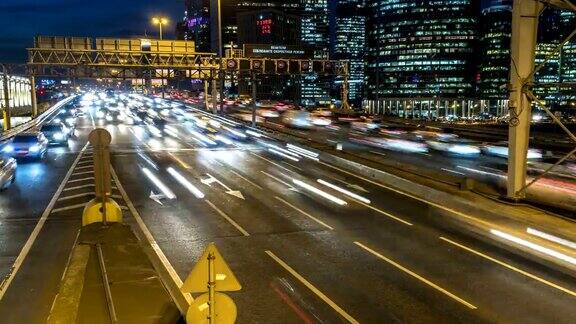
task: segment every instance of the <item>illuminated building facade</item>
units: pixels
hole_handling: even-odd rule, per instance
[[[275,9],[262,9],[254,11],[244,11],[237,14],[237,22],[238,30],[237,39],[239,44],[294,45],[301,45],[301,39],[300,18],[295,15],[287,14],[282,11]],[[257,97],[261,99],[289,99],[297,102],[300,95],[300,91],[296,77],[287,75],[270,75],[259,75],[259,84],[257,88]],[[239,83],[239,92],[245,94],[251,94],[251,81]]]
[[[264,10],[242,12],[238,14],[238,40],[239,44],[266,44],[289,45],[298,45],[301,39],[300,18],[295,15],[291,15],[275,9],[266,9]]]
[[[430,97],[434,96],[459,97],[471,95],[476,75],[474,58],[479,56],[473,55],[477,39],[477,3],[473,0],[376,0],[371,2],[373,29],[368,33],[371,39],[369,51],[369,88],[372,96],[391,97]]]
[[[302,0],[301,17],[301,44],[315,48],[315,58],[327,58],[327,54],[329,49],[329,31],[328,4],[328,0]],[[330,103],[330,92],[332,77],[321,76],[315,73],[310,73],[301,77],[301,104],[305,106],[325,105]]]
[[[270,9],[275,9],[286,14],[299,14],[301,6],[299,0],[241,0],[225,0],[221,1],[222,33],[223,44],[228,44],[232,43],[242,45],[239,41],[238,37],[239,33],[238,28],[238,15],[244,12],[251,12]],[[216,27],[212,31],[212,48],[215,53],[217,50],[217,42]],[[210,0],[211,12],[216,13],[217,0]],[[211,18],[212,23],[216,24],[216,16],[214,13]]]
[[[201,52],[211,52],[210,33],[210,13],[209,11],[210,7],[209,0],[186,0],[185,3],[186,9],[184,19],[177,24],[176,34],[178,39],[191,40],[195,42],[196,51]]]
[[[560,53],[553,53],[563,38],[564,31],[561,28],[560,11],[547,8],[541,13],[538,28],[538,35],[536,48],[535,65],[537,66],[547,60],[547,62],[534,76],[535,85],[533,89],[535,94],[541,98],[553,102],[558,100],[558,96],[560,77]]]
[[[330,55],[332,59],[343,60],[348,61],[349,67],[349,100],[354,106],[359,107],[363,96],[363,92],[365,81],[365,68],[366,40],[366,15],[365,0],[336,0],[330,2]],[[338,86],[342,80],[337,80]]]
[[[513,0],[483,0],[482,4],[480,22],[480,46],[481,54],[479,89],[479,96],[485,99],[500,100],[504,100],[508,98],[508,89],[506,86],[509,82],[509,74],[511,61],[510,52],[512,8]]]

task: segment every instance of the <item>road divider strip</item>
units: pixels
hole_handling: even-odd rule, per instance
[[[283,268],[287,271],[305,286],[309,289],[317,296],[327,304],[339,314],[350,323],[358,324],[360,322],[354,318],[339,306],[321,291],[281,259],[272,252],[270,250],[266,250],[265,253]]]
[[[140,239],[148,243],[152,254],[149,253],[150,258],[157,271],[161,274],[161,278],[167,288],[168,291],[177,305],[181,313],[185,315],[194,298],[188,293],[183,293],[179,290],[183,286],[183,282],[170,262],[165,255],[149,230],[124,189],[114,169],[111,167],[111,174],[129,210],[136,222]],[[155,259],[151,257],[155,255]]]
[[[471,309],[477,309],[477,307],[445,289],[425,278],[412,271],[392,260],[388,258],[374,250],[359,242],[355,241],[354,244],[355,244],[366,251],[397,268],[413,277],[448,296],[454,300],[462,304]]]

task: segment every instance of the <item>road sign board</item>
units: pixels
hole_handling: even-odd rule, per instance
[[[212,258],[214,273],[215,271],[215,284],[214,282],[215,291],[238,291],[242,288],[239,282],[216,247],[214,243],[210,243],[190,273],[181,288],[181,291],[185,293],[195,293],[208,292],[209,274],[210,263],[209,258]]]
[[[237,309],[235,304],[231,298],[225,294],[216,292],[214,296],[215,316],[213,323],[224,324],[234,324],[237,316]],[[210,323],[209,318],[209,294],[205,293],[196,298],[188,310],[186,316],[186,322],[198,324]]]

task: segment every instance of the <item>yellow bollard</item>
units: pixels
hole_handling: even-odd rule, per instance
[[[88,203],[85,207],[83,212],[82,223],[82,227],[96,222],[103,222],[104,214],[102,208],[102,204],[99,198],[95,198]],[[113,200],[109,198],[106,203],[106,222],[122,222],[122,211],[120,206]]]
[[[120,207],[114,200],[109,197],[111,193],[110,159],[108,147],[111,141],[111,136],[109,132],[104,129],[94,129],[89,136],[89,140],[94,149],[93,159],[94,167],[95,189],[96,198],[89,202],[84,208],[82,222],[82,226],[97,222],[101,222],[105,225],[109,222],[122,222],[122,211]]]

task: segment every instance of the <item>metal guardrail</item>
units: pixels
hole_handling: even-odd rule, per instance
[[[36,127],[42,123],[56,111],[74,99],[77,95],[73,95],[69,97],[62,100],[58,102],[50,108],[38,116],[25,123],[19,125],[5,132],[0,135],[0,142],[5,141],[9,139],[17,134],[30,129]]]

